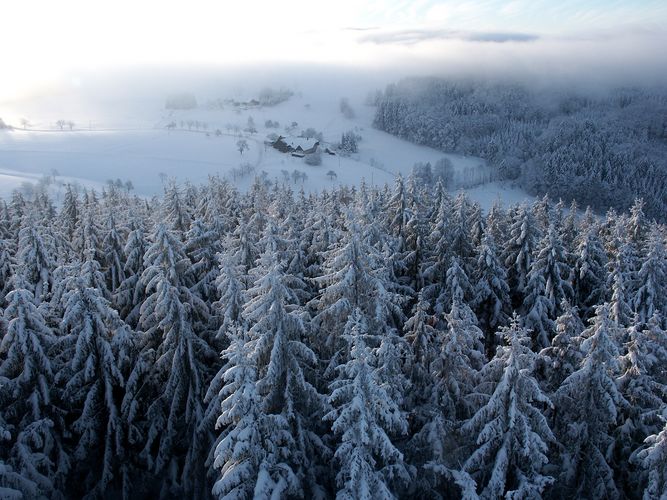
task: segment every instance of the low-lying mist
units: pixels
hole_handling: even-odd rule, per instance
[[[664,56],[667,37],[664,29],[626,27],[612,31],[555,36],[508,33],[462,32],[447,30],[413,30],[406,32],[375,29],[348,31],[360,53],[346,60],[344,54],[334,60],[330,57],[308,62],[298,60],[298,52],[288,61],[269,57],[249,59],[244,64],[223,62],[132,64],[121,66],[81,66],[77,69],[64,70],[56,79],[23,82],[24,91],[21,99],[0,93],[0,116],[22,109],[47,113],[80,106],[89,111],[93,109],[116,111],[127,107],[137,109],[160,106],[167,94],[188,91],[203,101],[223,97],[247,97],[265,87],[284,87],[313,94],[338,98],[343,95],[360,101],[370,91],[383,88],[389,83],[409,76],[432,76],[493,82],[519,83],[535,89],[555,88],[574,92],[597,93],[628,86],[653,87],[667,85],[667,61]],[[20,75],[10,75],[7,80],[20,79]]]

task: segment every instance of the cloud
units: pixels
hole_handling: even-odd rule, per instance
[[[512,42],[526,43],[527,42],[533,42],[541,38],[539,35],[527,33],[499,32],[471,32],[443,29],[404,29],[399,30],[386,31],[363,36],[359,38],[359,42],[363,43],[386,44],[413,45],[425,42],[434,41],[454,40],[470,42],[501,43]]]
[[[373,31],[377,30],[380,28],[374,26],[368,27],[361,27],[349,26],[351,27],[347,27],[343,28],[343,31],[358,31],[356,32]]]
[[[463,39],[467,41],[488,42],[500,43],[509,42],[530,42],[538,40],[540,36],[532,34],[522,33],[473,33],[468,35],[468,37]]]

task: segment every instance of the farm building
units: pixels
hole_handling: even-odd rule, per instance
[[[297,153],[310,154],[316,152],[319,146],[319,141],[312,139],[308,139],[300,137],[287,137],[279,136],[277,140],[271,144],[276,149],[284,153]]]

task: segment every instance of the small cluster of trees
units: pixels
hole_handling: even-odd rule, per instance
[[[75,123],[73,121],[60,119],[61,120],[56,121],[56,124],[60,130],[64,130],[66,126],[67,127],[71,130],[75,127]]]
[[[324,137],[322,133],[318,131],[311,127],[301,131],[300,136],[305,138],[308,139],[314,138],[316,140],[320,142],[324,142]]]
[[[187,127],[188,131],[193,129],[198,130],[207,131],[209,127],[208,123],[190,119],[188,120],[182,120],[178,123],[174,120],[170,121],[165,127],[169,130],[174,130],[180,125],[181,130]]]
[[[253,134],[257,133],[257,129],[254,120],[250,115],[247,120],[247,123],[245,128],[243,130],[247,133]]]
[[[238,167],[231,169],[230,174],[233,180],[236,180],[250,176],[255,174],[256,170],[255,166],[248,162],[244,162]]]
[[[266,106],[274,106],[281,103],[286,101],[295,94],[289,89],[285,88],[275,89],[267,87],[263,89],[259,92],[258,99],[261,105]]]
[[[123,181],[119,178],[114,179],[107,179],[106,183],[109,189],[125,190],[128,194],[135,188],[131,180]]]
[[[414,178],[381,188],[340,186],[316,194],[294,193],[291,185],[259,179],[244,194],[213,176],[204,186],[166,184],[163,196],[144,200],[110,184],[102,193],[69,190],[57,209],[45,192],[28,201],[18,192],[0,207],[0,495],[6,498],[120,497],[125,498],[610,498],[661,498],[667,490],[667,321],[667,229],[646,217],[641,200],[630,211],[601,218],[540,199],[531,205],[495,206],[486,214],[463,194],[452,199],[440,183],[424,187]]]
[[[362,139],[361,135],[357,134],[355,131],[351,130],[342,134],[340,143],[338,147],[338,151],[344,154],[350,154],[358,152],[358,144]]]
[[[449,158],[443,157],[436,162],[433,166],[428,162],[425,163],[419,162],[412,166],[412,176],[417,180],[426,185],[432,185],[437,182],[441,182],[444,187],[449,190],[455,188],[454,177],[454,166]]]
[[[281,170],[281,174],[284,181],[288,183],[291,179],[295,185],[298,181],[305,182],[308,177],[306,173],[295,168],[291,173],[286,170]]]

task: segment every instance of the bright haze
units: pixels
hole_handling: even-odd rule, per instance
[[[456,72],[536,78],[598,81],[613,79],[623,83],[661,83],[667,75],[666,48],[667,4],[664,0],[561,0],[402,1],[398,0],[362,2],[347,0],[326,3],[301,0],[270,2],[255,0],[236,1],[110,0],[29,0],[3,3],[0,23],[4,46],[1,54],[0,103],[32,96],[52,87],[85,87],[87,77],[120,70],[124,72],[161,67],[259,68],[301,65],[362,67],[371,72],[381,69],[398,74]]]

